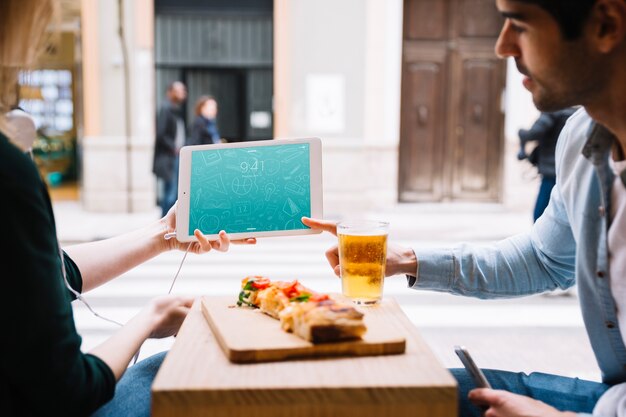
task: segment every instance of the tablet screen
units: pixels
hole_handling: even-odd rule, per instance
[[[231,233],[262,232],[266,231],[308,229],[300,221],[301,216],[311,216],[310,153],[309,143],[295,143],[270,146],[256,146],[241,148],[224,148],[195,150],[191,152],[191,164],[189,190],[189,213],[188,234],[193,235],[193,230],[198,229],[205,234],[215,234],[222,230]]]

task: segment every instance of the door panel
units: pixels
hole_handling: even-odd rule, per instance
[[[497,38],[500,32],[504,20],[499,13],[493,0],[454,0],[454,16],[452,28],[452,36],[464,38]]]
[[[443,195],[442,183],[443,169],[442,153],[445,136],[445,95],[439,93],[445,90],[445,79],[447,72],[446,56],[438,46],[429,46],[417,41],[405,47],[406,60],[403,66],[403,95],[401,121],[401,145],[402,151],[400,157],[400,201],[429,200],[440,200]]]
[[[271,139],[273,131],[272,108],[273,74],[272,70],[267,69],[259,69],[247,71],[247,101],[246,118],[245,118],[247,129],[246,140],[252,140]]]
[[[447,30],[448,2],[440,0],[405,0],[404,5],[404,39],[439,40],[447,38]]]
[[[503,117],[501,111],[501,92],[504,74],[504,62],[494,57],[490,50],[491,44],[487,42],[484,46],[470,45],[462,45],[453,57],[454,78],[459,81],[454,83],[460,87],[453,92],[454,120],[455,126],[452,146],[455,151],[455,162],[453,166],[453,179],[452,194],[454,199],[497,200],[500,196],[500,189],[502,142]]]
[[[446,200],[497,201],[501,198],[503,138],[503,116],[500,105],[501,95],[504,85],[505,63],[495,56],[494,47],[503,21],[492,0],[404,0],[405,9],[402,78],[401,121],[399,163],[399,201],[442,201]]]
[[[210,95],[215,97],[218,104],[218,111],[217,122],[219,131],[222,138],[226,138],[230,141],[238,141],[242,140],[244,133],[241,128],[239,121],[241,117],[241,109],[243,109],[241,87],[241,77],[238,73],[230,71],[208,70],[187,70],[187,76],[188,90],[189,92],[187,110],[188,121],[191,125],[195,117],[194,110],[196,100],[202,95]]]

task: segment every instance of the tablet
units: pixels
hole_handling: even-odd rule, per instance
[[[194,230],[198,229],[211,239],[217,238],[220,231],[224,230],[234,239],[319,233],[305,226],[300,220],[302,216],[323,218],[322,189],[321,142],[319,138],[298,138],[232,143],[188,146],[181,148],[180,155],[176,237],[181,242],[195,241]]]

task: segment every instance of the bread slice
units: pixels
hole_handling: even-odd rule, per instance
[[[339,304],[333,300],[320,301],[322,302],[293,303],[281,313],[280,318],[283,329],[289,331],[313,343],[323,343],[359,339],[365,334],[367,329],[363,321],[364,314],[349,305]]]
[[[239,295],[238,306],[246,305],[258,308],[264,313],[280,321],[281,328],[313,343],[325,343],[358,339],[366,333],[367,329],[363,320],[364,315],[351,305],[349,301],[336,300],[326,294],[317,293],[303,286],[297,281],[287,282],[279,281],[271,282],[267,277],[246,277],[242,282],[242,289]]]

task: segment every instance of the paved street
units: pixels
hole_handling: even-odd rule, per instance
[[[483,301],[441,294],[408,290],[404,277],[393,277],[386,281],[385,296],[396,299],[446,367],[461,366],[452,349],[455,344],[466,344],[480,366],[520,371],[542,371],[598,380],[599,374],[582,323],[575,294],[533,297],[513,300]],[[323,252],[334,242],[330,235],[262,239],[255,247],[234,246],[229,253],[211,253],[200,256],[189,254],[172,292],[183,294],[237,295],[241,277],[263,274],[278,280],[299,279],[306,285],[321,291],[340,291],[339,282],[327,265]],[[415,247],[426,246],[445,246],[454,241],[471,239],[485,244],[504,236],[522,231],[530,225],[526,213],[506,212],[498,205],[453,205],[425,206],[417,207],[404,206],[391,212],[369,214],[390,220],[392,225],[392,240]],[[123,322],[129,319],[152,297],[167,293],[184,253],[178,252],[164,254],[126,274],[110,284],[86,294],[87,299],[100,314]],[[142,224],[157,217],[152,215],[113,216],[85,215],[78,208],[69,205],[55,207],[60,237],[65,244],[78,241],[80,236],[105,237],[129,226],[124,223]],[[81,303],[74,303],[77,326],[83,337],[83,349],[88,350],[112,333],[116,327],[91,315]],[[158,341],[149,340],[143,347],[141,357],[166,349],[172,344],[172,338]],[[82,224],[81,230],[73,229],[71,224]]]

